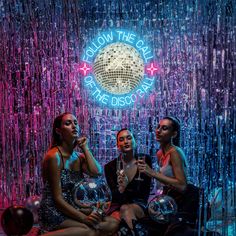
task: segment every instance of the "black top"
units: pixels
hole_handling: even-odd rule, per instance
[[[111,208],[109,212],[111,213],[116,210],[120,208],[121,205],[129,203],[136,203],[140,205],[141,207],[145,207],[147,204],[148,198],[149,198],[151,182],[151,178],[149,177],[145,174],[141,174],[141,179],[142,177],[143,181],[135,180],[138,176],[139,172],[138,169],[134,177],[128,184],[124,192],[122,193],[121,194],[118,190],[117,173],[116,165],[117,167],[117,158],[116,158],[105,165],[104,168],[106,180],[110,189],[112,193],[112,199]],[[145,161],[151,168],[152,166],[152,162],[150,156],[143,154],[136,154],[135,157],[137,159],[139,155],[145,156]]]

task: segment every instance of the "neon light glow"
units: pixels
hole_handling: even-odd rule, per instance
[[[85,77],[89,72],[89,70],[90,72],[92,68],[86,63],[84,62],[82,66],[83,67],[79,67],[79,71],[80,69]]]
[[[85,87],[90,90],[90,95],[96,100],[103,105],[111,107],[123,107],[133,105],[150,92],[154,83],[154,74],[156,74],[159,68],[154,65],[153,60],[153,54],[151,49],[146,42],[135,33],[125,30],[118,29],[100,33],[86,48],[82,57],[83,65],[79,70],[83,71]],[[93,66],[93,74],[87,75],[90,71],[89,64]],[[146,69],[147,75],[145,75],[145,67]],[[151,59],[152,63],[150,64]]]
[[[96,82],[96,81],[93,76],[86,76],[84,79],[85,85],[90,91],[90,93],[94,99],[95,99],[104,105],[111,107],[123,107],[134,104],[138,101],[138,99],[142,98],[150,91],[152,87],[154,82],[154,78],[151,78],[145,77],[140,85],[135,90],[130,93],[123,95],[113,95],[103,90]]]
[[[151,65],[146,68],[148,74],[152,76],[156,73],[158,72],[159,68],[160,67],[156,67],[153,62],[150,64]]]
[[[103,48],[107,45],[116,42],[123,42],[132,46],[138,50],[142,56],[146,64],[151,58],[152,60],[153,56],[151,49],[145,41],[141,39],[135,34],[131,32],[124,30],[119,30],[121,29],[117,30],[113,30],[106,32],[102,33],[93,40],[86,48],[84,53],[82,57],[82,60],[89,63],[92,63],[95,57],[101,48]]]

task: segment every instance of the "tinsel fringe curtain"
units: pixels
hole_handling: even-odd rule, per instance
[[[227,192],[227,181],[235,181],[236,166],[235,157],[235,128],[236,124],[235,111],[236,34],[235,0],[204,1],[194,0],[159,1],[123,0],[114,1],[98,0],[83,1],[55,0],[24,0],[1,0],[0,5],[0,97],[0,130],[0,206],[5,207],[11,204],[21,204],[28,195],[39,195],[42,184],[41,177],[41,160],[50,143],[52,122],[55,116],[64,111],[71,111],[77,115],[82,130],[89,138],[91,147],[94,154],[103,165],[117,154],[115,136],[117,130],[126,126],[134,131],[139,146],[154,157],[157,147],[154,131],[158,119],[168,114],[178,117],[182,123],[182,135],[181,144],[188,158],[191,180],[203,189],[207,199],[213,189],[220,186]],[[78,68],[81,58],[81,53],[88,42],[100,32],[111,28],[126,28],[136,32],[150,42],[161,70],[155,81],[155,86],[150,95],[133,108],[125,109],[113,109],[98,105],[89,95],[83,84],[82,78]]]

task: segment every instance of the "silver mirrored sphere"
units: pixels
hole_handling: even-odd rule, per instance
[[[25,206],[28,209],[32,212],[34,219],[34,223],[38,223],[38,210],[40,206],[41,201],[41,197],[36,195],[34,196],[30,196],[26,199]]]
[[[96,179],[89,179],[81,182],[77,184],[76,185],[74,189],[74,201],[77,205],[78,206],[84,206],[82,205],[91,206],[97,206],[98,203],[104,204],[107,202],[111,201],[111,193],[109,188],[105,180],[104,180],[100,178]]]
[[[170,217],[176,214],[177,212],[177,205],[175,201],[172,197],[165,195],[158,195],[151,200],[148,205],[148,212],[150,217],[155,221],[159,223],[166,223],[170,221]]]

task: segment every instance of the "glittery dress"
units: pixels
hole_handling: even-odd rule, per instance
[[[40,226],[43,230],[50,231],[58,229],[58,227],[61,223],[67,219],[69,219],[69,217],[64,214],[59,210],[57,208],[53,199],[50,186],[47,180],[44,185],[43,191],[42,198],[39,210],[39,222]],[[73,191],[72,191],[76,183],[77,183],[83,179],[82,172],[72,170],[68,169],[65,169],[64,166],[63,158],[61,156],[61,158],[63,164],[63,168],[61,171],[60,175],[61,183],[62,195],[65,201],[71,205],[76,208],[78,208],[75,204],[73,200]]]

